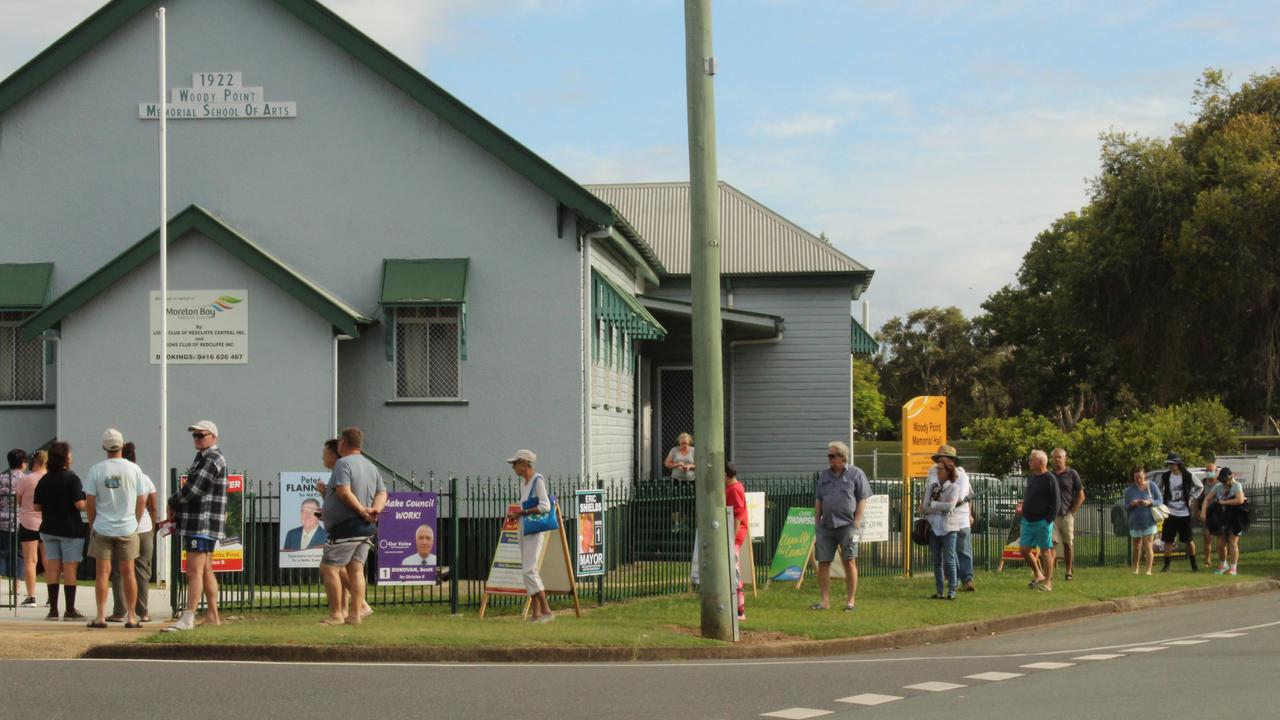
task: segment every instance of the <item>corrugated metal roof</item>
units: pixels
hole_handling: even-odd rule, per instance
[[[869,269],[725,182],[720,181],[721,273],[727,275],[795,273],[871,273]],[[690,271],[689,183],[684,182],[586,185],[587,189],[610,204],[627,218],[653,250],[668,274],[687,275]]]

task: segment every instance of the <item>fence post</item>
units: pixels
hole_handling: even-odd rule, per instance
[[[873,468],[872,479],[877,479],[880,477],[878,469],[878,448],[873,448],[873,462],[872,464]]]
[[[451,614],[457,615],[459,611],[459,585],[461,570],[459,562],[461,541],[460,532],[460,519],[458,489],[458,482],[456,477],[450,472],[449,483],[450,511],[450,586],[449,593]]]
[[[1275,510],[1275,499],[1277,487],[1271,485],[1268,489],[1268,520],[1270,540],[1269,549],[1276,550],[1275,537],[1275,525],[1276,521]]]
[[[175,527],[169,536],[170,552],[170,560],[169,591],[172,616],[176,618],[179,614],[178,587],[180,579],[184,577],[181,571],[181,551],[180,536]],[[178,489],[177,468],[169,468],[169,497],[176,495]]]
[[[1098,526],[1100,535],[1099,540],[1099,554],[1098,559],[1099,563],[1099,567],[1105,567],[1106,561],[1105,549],[1107,536],[1106,526],[1107,520],[1105,513],[1105,506],[1099,501],[1098,506],[1099,521]]]

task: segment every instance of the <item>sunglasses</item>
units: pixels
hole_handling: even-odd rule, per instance
[[[843,457],[838,454],[834,454],[830,453],[826,455],[828,459],[835,459],[841,457]]]
[[[209,433],[201,432],[193,432],[192,435],[193,439],[199,440],[204,438],[210,435]]]

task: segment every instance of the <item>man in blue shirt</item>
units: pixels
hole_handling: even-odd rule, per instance
[[[846,596],[845,611],[854,611],[856,598],[858,539],[867,498],[872,494],[868,479],[862,470],[849,464],[849,449],[843,442],[835,441],[828,444],[827,456],[830,467],[820,472],[815,489],[815,557],[818,563],[818,576],[821,601],[810,606],[811,610],[826,610],[829,606],[830,567],[837,548],[840,549],[845,574]]]

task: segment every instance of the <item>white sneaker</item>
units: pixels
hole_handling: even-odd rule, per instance
[[[541,616],[535,621],[539,624],[547,624],[552,622],[556,619],[554,614],[547,614],[542,616]]]
[[[164,629],[165,632],[170,632],[189,631],[194,629],[194,616],[184,613],[180,618],[171,625]]]

